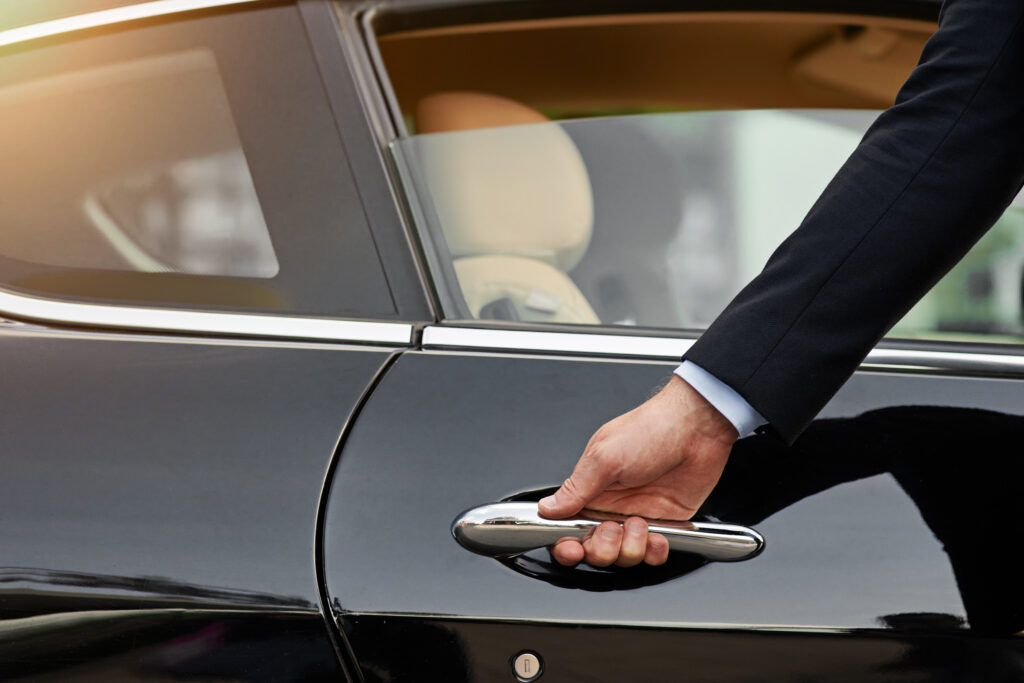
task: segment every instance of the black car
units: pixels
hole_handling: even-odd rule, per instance
[[[889,105],[935,26],[939,3],[929,0],[697,1],[162,0],[129,4],[104,0],[5,1],[0,6],[0,373],[0,679],[38,681],[1014,681],[1024,679],[1024,611],[1013,548],[1024,463],[1017,455],[1024,415],[1024,203],[1017,202],[964,261],[903,319],[792,448],[764,434],[738,441],[721,483],[693,521],[677,526],[680,548],[663,567],[564,568],[551,560],[534,502],[566,477],[595,428],[643,400],[671,371],[686,348],[799,220],[879,110]]]

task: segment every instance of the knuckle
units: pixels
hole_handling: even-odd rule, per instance
[[[574,501],[578,501],[582,500],[582,496],[580,495],[579,488],[571,476],[563,482],[561,489],[568,497]]]
[[[651,534],[648,540],[647,549],[644,560],[647,564],[654,565],[660,565],[667,562],[669,549],[667,540],[662,536],[658,534]]]
[[[628,535],[635,537],[643,536],[647,534],[648,528],[647,522],[643,518],[634,516],[627,519],[625,523],[625,529]]]
[[[596,533],[585,541],[584,546],[586,561],[593,566],[600,567],[605,567],[613,563],[618,558],[620,547],[620,534],[616,523],[613,528],[603,525],[597,529]]]
[[[638,525],[627,520],[621,548],[618,557],[615,562],[617,566],[628,567],[638,564],[644,560],[646,553],[646,523]]]

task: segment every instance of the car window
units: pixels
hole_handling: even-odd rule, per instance
[[[54,266],[272,278],[279,267],[212,50],[194,49],[76,70],[0,88],[0,109],[4,116],[4,147],[23,157],[46,154],[62,161],[51,166],[45,183],[34,183],[35,193],[18,195],[8,208],[6,219],[23,229],[0,232],[0,252],[15,259]],[[58,131],[36,123],[56,110],[74,112]],[[5,178],[5,188],[17,184],[16,177]],[[185,136],[192,140],[191,149],[182,149]],[[15,175],[19,166],[7,165],[8,174]]]
[[[449,318],[701,329],[707,326],[747,281],[758,273],[773,250],[798,224],[878,113],[864,110],[751,110],[660,113],[424,133],[395,141],[393,151],[419,211],[418,223],[430,246],[431,266]],[[933,339],[1022,341],[1021,292],[1024,273],[1024,205],[1019,198],[971,253],[894,328],[892,336]],[[514,121],[516,103],[474,102],[480,112],[486,106],[505,107]]]
[[[162,305],[273,310],[335,316],[394,317],[395,309],[296,7],[280,5],[190,13],[179,17],[75,34],[70,38],[8,47],[0,66],[0,144],[5,159],[0,168],[0,286],[50,296]]]

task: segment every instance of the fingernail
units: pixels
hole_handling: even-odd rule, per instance
[[[603,539],[608,540],[613,540],[617,537],[618,533],[616,528],[611,526],[601,526],[598,530],[598,532]]]
[[[545,507],[552,508],[556,506],[556,499],[554,495],[549,495],[549,496],[542,498],[539,502],[540,505]]]

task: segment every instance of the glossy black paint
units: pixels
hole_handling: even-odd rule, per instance
[[[0,487],[0,643],[0,666],[69,676],[90,659],[126,668],[121,680],[146,680],[151,653],[221,623],[231,623],[215,642],[233,643],[220,653],[211,645],[202,651],[235,680],[256,680],[305,680],[315,673],[341,675],[320,610],[314,563],[314,536],[321,488],[346,417],[390,351],[338,346],[124,336],[38,330],[14,326],[0,330],[5,401],[0,418],[3,470]],[[255,659],[244,653],[266,639],[313,653],[289,659],[265,647]],[[109,635],[110,660],[100,655],[89,639],[101,632]],[[20,649],[16,642],[61,640],[61,648]]]
[[[826,416],[855,416],[881,408],[889,409],[854,419],[818,422],[799,448],[787,451],[768,436],[741,441],[725,478],[703,512],[729,522],[754,524],[768,539],[764,554],[747,562],[684,567],[679,579],[596,594],[594,582],[564,573],[556,580],[540,580],[464,550],[450,537],[449,523],[461,510],[529,488],[557,483],[567,475],[590,435],[601,423],[640,402],[671,371],[671,364],[525,356],[416,352],[402,355],[367,402],[342,451],[327,510],[325,553],[327,586],[333,606],[361,661],[360,643],[381,642],[391,624],[399,641],[411,615],[451,616],[475,622],[528,621],[542,631],[553,624],[651,626],[686,633],[724,627],[756,633],[781,629],[804,638],[823,630],[873,633],[881,628],[930,632],[971,619],[973,628],[1001,633],[1020,627],[1020,602],[997,598],[1013,584],[1014,567],[998,549],[999,527],[985,529],[986,511],[1012,510],[1020,496],[1019,473],[998,448],[1024,418],[989,412],[1024,405],[1024,384],[1017,380],[863,372],[854,377],[826,409]],[[944,505],[959,480],[972,487],[979,512],[964,518],[972,537]],[[975,442],[972,477],[957,476],[964,452],[971,450],[970,437],[987,418],[1000,425],[985,443]],[[366,529],[401,526],[402,543],[382,542]],[[360,622],[373,614],[383,617],[373,637],[359,635]],[[650,680],[665,663],[658,660],[636,680]],[[471,648],[462,655],[467,662],[485,656]],[[506,657],[528,644],[512,639]],[[598,665],[585,676],[604,681]],[[991,479],[1005,484],[1001,492],[985,485]],[[1003,587],[986,595],[984,586]]]
[[[551,623],[467,620],[438,618],[353,615],[348,619],[354,648],[361,653],[364,677],[368,683],[389,681],[426,682],[514,681],[509,659],[522,650],[536,651],[544,660],[543,682],[586,681],[590,683],[633,681],[714,681],[718,683],[778,682],[878,683],[900,681],[1011,683],[1024,678],[1024,640],[1017,638],[978,638],[964,634],[956,622],[941,615],[920,614],[903,616],[900,631],[876,629],[853,633],[715,628],[674,629],[645,626],[580,625]]]
[[[790,448],[764,434],[737,443],[719,485],[702,507],[701,512],[747,524],[757,524],[781,510],[833,487],[881,475],[891,476],[910,499],[949,559],[971,630],[978,634],[1011,634],[1024,631],[1024,597],[1017,589],[1020,566],[1007,524],[1015,515],[1024,492],[1024,461],[1015,456],[1015,445],[1024,431],[1024,416],[973,408],[914,405],[878,409],[853,418],[816,420]]]
[[[58,681],[164,681],[168,680],[263,681],[299,682],[344,680],[333,651],[324,641],[324,625],[319,615],[300,610],[275,612],[234,610],[140,608],[134,605],[130,608],[50,614],[32,621],[0,622],[0,677],[6,680]]]

